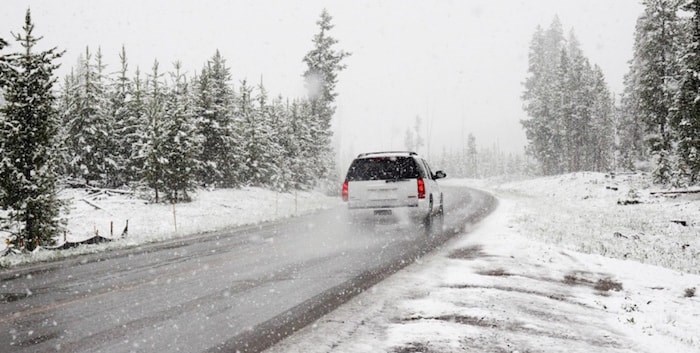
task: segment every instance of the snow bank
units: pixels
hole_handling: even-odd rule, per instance
[[[60,192],[59,197],[68,202],[66,234],[58,238],[58,243],[68,242],[78,242],[92,237],[97,234],[109,238],[120,238],[128,223],[128,231],[124,237],[115,242],[97,245],[84,245],[74,249],[63,251],[40,250],[30,255],[11,255],[0,258],[0,266],[10,266],[22,263],[45,260],[82,253],[88,253],[163,240],[198,233],[221,230],[228,228],[274,220],[308,213],[321,209],[333,207],[340,203],[338,198],[329,197],[317,192],[280,193],[260,188],[250,187],[239,189],[197,190],[192,202],[173,205],[167,204],[154,204],[130,195],[100,193],[94,196],[81,189],[67,189]],[[4,241],[0,241],[0,251],[6,246]]]
[[[611,176],[600,173],[574,173],[570,174],[500,184],[492,183],[486,187],[500,197],[511,199],[515,202],[515,211],[509,225],[519,228],[522,235],[542,241],[559,245],[571,250],[597,254],[620,259],[630,259],[696,274],[700,273],[700,194],[654,195],[658,188],[652,185],[648,176],[636,174]],[[462,185],[475,185],[470,181],[450,181]]]

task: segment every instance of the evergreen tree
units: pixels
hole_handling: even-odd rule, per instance
[[[679,167],[679,172],[692,184],[700,183],[700,0],[691,0],[682,8],[692,14],[690,21],[690,37],[681,60],[682,69],[679,89],[675,101],[675,109],[672,115],[671,124],[677,132]]]
[[[20,52],[0,56],[2,71],[0,75],[0,86],[3,90],[6,104],[0,108],[0,151],[2,151],[0,165],[0,205],[9,212],[7,218],[0,220],[2,228],[13,233],[12,244],[20,249],[32,250],[39,246],[51,244],[59,228],[60,202],[57,197],[56,190],[57,176],[54,150],[58,131],[58,116],[54,106],[56,99],[53,94],[52,89],[56,80],[52,75],[59,65],[52,63],[62,55],[55,48],[40,52],[35,52],[35,47],[40,38],[33,35],[34,27],[29,9],[27,10],[22,33],[14,37],[24,50]]]
[[[113,146],[112,141],[112,118],[109,113],[108,101],[105,90],[103,70],[100,51],[97,56],[96,64],[92,64],[92,55],[87,47],[78,75],[77,84],[68,92],[74,102],[72,111],[68,112],[69,120],[67,141],[71,155],[70,162],[73,176],[83,178],[87,184],[94,182],[101,184],[109,184],[114,164],[112,157]]]
[[[159,63],[155,61],[152,68],[152,72],[149,76],[148,90],[145,107],[145,115],[147,119],[147,128],[140,144],[140,152],[139,157],[143,162],[142,178],[143,182],[154,191],[156,204],[161,201],[160,195],[165,187],[165,174],[168,162],[165,142],[167,130],[167,122],[165,119],[165,87],[161,80],[163,75],[159,71]]]
[[[610,106],[610,95],[601,72],[598,68],[592,68],[590,63],[583,53],[575,36],[571,30],[568,41],[564,40],[560,22],[555,18],[547,32],[538,27],[533,37],[530,48],[528,76],[524,84],[525,90],[523,94],[524,108],[530,118],[522,121],[528,140],[527,153],[539,162],[543,174],[552,174],[585,170],[602,170],[608,167],[613,148],[614,136],[614,127],[611,123],[613,112]],[[504,153],[503,162],[495,169],[501,170],[508,167],[508,158]]]
[[[328,177],[335,172],[335,165],[331,143],[332,132],[331,127],[331,122],[335,109],[334,103],[337,96],[336,89],[338,73],[347,67],[341,62],[351,53],[334,49],[334,45],[339,42],[328,33],[334,27],[331,23],[332,18],[324,8],[317,23],[319,31],[313,38],[313,47],[302,60],[308,66],[303,75],[308,93],[310,109],[310,119],[308,123],[312,128],[316,160],[314,164],[316,173],[321,178]]]
[[[565,125],[566,145],[565,149],[567,153],[563,158],[568,162],[566,170],[570,172],[582,170],[596,170],[593,161],[594,151],[593,136],[591,136],[592,124],[592,110],[594,103],[594,95],[595,89],[593,79],[593,73],[589,62],[581,50],[577,39],[572,31],[569,37],[567,54],[571,64],[566,90],[570,96],[570,115],[561,118],[568,122]]]
[[[635,110],[632,114],[638,114],[644,127],[649,150],[655,164],[653,175],[656,182],[665,183],[670,180],[672,168],[672,141],[673,137],[669,122],[669,116],[672,105],[673,91],[678,73],[677,61],[678,43],[680,24],[677,14],[679,0],[644,0],[645,10],[637,24],[634,48],[634,58],[631,71],[635,76],[629,80],[633,84],[633,95],[637,100],[634,104]]]
[[[262,127],[257,113],[253,104],[253,88],[247,84],[247,80],[243,80],[240,85],[238,94],[236,98],[236,114],[241,125],[241,141],[243,145],[244,172],[240,178],[247,183],[257,184],[262,175],[258,174],[258,165],[261,161],[264,147],[257,141],[262,138]]]
[[[530,46],[528,76],[524,84],[525,88],[522,98],[524,102],[524,108],[530,118],[521,122],[525,130],[529,143],[527,150],[540,164],[544,175],[559,173],[563,171],[562,153],[563,149],[562,120],[557,118],[566,113],[561,111],[565,106],[562,102],[562,96],[564,88],[561,78],[568,77],[563,73],[568,70],[568,62],[562,63],[564,38],[561,24],[556,17],[547,31],[537,27]]]
[[[290,186],[294,189],[303,189],[311,185],[318,177],[315,173],[312,163],[316,163],[318,157],[313,154],[317,151],[313,137],[312,128],[307,124],[310,113],[310,104],[304,100],[294,100],[287,111],[287,132],[286,137],[281,141],[282,149],[286,151],[285,158],[286,164],[291,176],[291,181]]]
[[[122,126],[126,130],[121,130],[123,134],[121,135],[119,140],[124,152],[124,157],[127,158],[125,168],[125,178],[128,182],[141,181],[144,164],[144,159],[141,155],[142,146],[142,142],[146,140],[146,136],[148,129],[148,119],[146,113],[146,106],[147,96],[146,91],[147,85],[141,77],[141,71],[137,66],[134,78],[129,86],[130,90],[128,96],[131,98],[127,101],[128,121]]]
[[[291,173],[287,167],[285,139],[289,131],[289,123],[286,109],[284,105],[282,96],[278,96],[272,103],[269,109],[270,139],[271,145],[269,153],[271,159],[273,172],[269,181],[270,185],[274,190],[283,191],[288,189],[292,182]]]
[[[103,140],[99,146],[104,149],[102,153],[104,160],[101,167],[103,171],[101,179],[102,183],[107,186],[119,186],[121,181],[118,171],[121,169],[117,162],[118,156],[116,150],[118,146],[115,135],[115,121],[114,108],[110,99],[110,89],[109,76],[105,73],[106,66],[103,61],[103,54],[99,46],[95,56],[96,64],[96,83],[98,102],[98,109],[97,114],[101,117],[98,119],[104,123]]]
[[[639,102],[639,90],[635,88],[639,86],[639,59],[635,57],[630,61],[630,71],[624,76],[624,90],[621,97],[619,112],[619,119],[617,125],[619,144],[617,148],[620,155],[620,166],[629,170],[635,170],[635,162],[646,160],[648,156],[646,146],[644,143],[644,127],[641,121]],[[638,39],[641,33],[637,32]],[[638,23],[637,28],[641,27]]]
[[[66,177],[71,175],[71,169],[70,162],[73,154],[69,151],[70,146],[68,137],[69,133],[69,123],[72,118],[72,114],[75,110],[76,101],[71,93],[74,88],[77,84],[77,79],[72,68],[70,74],[66,75],[60,90],[57,108],[60,124],[58,133],[59,137],[56,148],[57,160],[57,169],[58,175]]]
[[[276,166],[274,159],[279,148],[273,137],[274,132],[272,122],[272,108],[268,103],[267,93],[262,83],[258,87],[258,94],[255,98],[257,106],[252,103],[252,89],[244,80],[241,85],[237,99],[237,109],[242,126],[241,138],[244,143],[246,169],[248,173],[244,179],[250,184],[259,186],[270,185],[270,178],[277,173]]]
[[[177,61],[174,65],[175,72],[171,74],[173,83],[167,95],[164,110],[164,127],[165,133],[162,150],[164,155],[163,166],[163,181],[162,185],[166,199],[171,202],[190,201],[189,193],[194,189],[197,166],[196,160],[198,143],[194,124],[193,111],[190,107],[188,93],[188,85],[185,77],[181,71],[181,63]]]
[[[196,108],[197,130],[202,139],[201,154],[198,159],[202,163],[199,173],[199,180],[210,185],[217,184],[229,187],[239,185],[241,181],[240,176],[246,172],[240,159],[242,149],[237,144],[237,133],[235,129],[233,107],[235,97],[230,83],[231,77],[230,71],[218,50],[202,71],[197,84],[194,104]]]
[[[596,65],[593,69],[593,104],[591,108],[591,127],[588,132],[590,140],[587,145],[591,147],[591,169],[597,171],[609,171],[613,166],[613,155],[615,138],[614,115],[614,105],[613,100],[605,82],[604,76],[601,69]]]
[[[137,145],[138,141],[139,132],[142,128],[141,116],[136,116],[132,110],[132,104],[134,84],[128,75],[128,65],[125,48],[123,45],[119,54],[120,64],[120,68],[114,81],[112,82],[109,95],[110,99],[110,113],[113,118],[113,136],[112,140],[114,144],[113,151],[115,163],[114,178],[112,184],[117,185],[122,185],[137,180],[135,173],[130,170],[131,160],[134,154],[133,148]]]

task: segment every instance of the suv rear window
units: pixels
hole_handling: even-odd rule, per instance
[[[405,179],[418,178],[420,174],[418,167],[413,158],[407,157],[377,157],[373,158],[366,158],[354,160],[349,169],[347,175],[347,181],[353,181],[380,180]]]

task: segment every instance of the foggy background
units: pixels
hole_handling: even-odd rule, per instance
[[[636,0],[614,1],[599,0],[573,1],[276,1],[84,1],[4,1],[0,17],[0,34],[9,40],[9,32],[21,29],[25,9],[30,6],[38,34],[45,35],[40,47],[57,46],[65,51],[59,76],[67,74],[87,45],[94,52],[100,46],[109,72],[117,71],[118,51],[125,44],[131,72],[138,66],[146,72],[157,58],[164,70],[170,70],[174,61],[181,60],[189,78],[219,49],[231,68],[234,86],[245,77],[252,84],[263,80],[271,95],[304,96],[302,57],[310,48],[320,11],[326,7],[334,19],[331,34],[340,41],[335,47],[353,53],[344,61],[348,68],[339,75],[337,110],[334,120],[336,146],[339,150],[339,166],[342,172],[353,156],[362,151],[404,149],[405,129],[413,125],[417,114],[422,120],[423,138],[428,142],[419,152],[435,158],[443,150],[462,148],[468,134],[473,133],[479,146],[498,145],[504,152],[521,153],[527,140],[518,121],[525,117],[520,97],[526,73],[529,42],[537,25],[547,28],[555,16],[559,17],[567,33],[573,26],[585,55],[602,68],[612,91],[619,94],[631,54],[635,21],[643,8]]]

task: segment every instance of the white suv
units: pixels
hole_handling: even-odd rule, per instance
[[[353,218],[391,216],[399,216],[406,214],[413,219],[422,221],[428,226],[432,224],[433,216],[443,216],[443,195],[436,180],[447,177],[443,171],[432,172],[427,162],[414,152],[377,152],[360,154],[351,164],[342,188],[342,197],[347,204]]]

